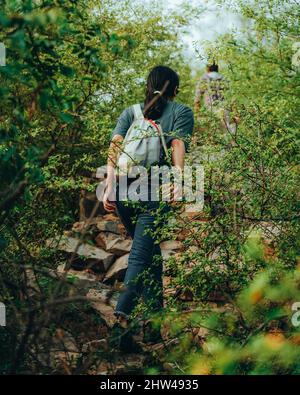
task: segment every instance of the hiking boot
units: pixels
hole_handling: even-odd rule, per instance
[[[121,325],[117,323],[113,326],[112,331],[112,337],[111,339],[113,343],[112,345],[116,347],[120,351],[127,354],[132,353],[137,353],[141,352],[141,348],[136,342],[133,337],[135,333],[134,332],[133,328],[128,327],[126,328]]]

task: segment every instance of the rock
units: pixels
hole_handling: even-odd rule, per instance
[[[94,285],[94,284],[99,282],[103,280],[103,275],[100,275],[87,270],[80,271],[72,269],[68,269],[70,270],[67,270],[67,279],[71,280],[75,279],[74,285],[81,287],[85,287]],[[62,264],[57,267],[57,273],[59,277],[60,277],[65,274],[65,264]]]
[[[109,232],[100,232],[95,239],[95,242],[97,246],[107,251],[107,248],[115,242],[115,240],[119,240],[119,235]]]
[[[172,240],[168,240],[160,243],[160,248],[163,250],[181,250],[183,249],[183,245],[181,241]]]
[[[91,302],[92,307],[98,312],[99,312],[102,318],[106,323],[109,327],[112,327],[116,321],[116,318],[114,314],[114,308],[109,304],[107,299],[108,293],[106,293],[106,294],[95,289],[90,289],[86,296]]]
[[[85,295],[88,299],[92,299],[95,302],[100,302],[114,309],[117,303],[120,291],[121,290],[116,287],[112,287],[108,285],[104,284],[100,282],[96,284],[91,288],[85,291]]]
[[[67,252],[72,253],[76,252],[77,257],[83,257],[84,261],[83,265],[79,265],[79,267],[89,265],[87,266],[93,267],[94,270],[107,271],[110,266],[115,259],[114,255],[107,252],[97,247],[90,245],[86,243],[82,243],[77,249],[77,247],[80,242],[80,240],[76,238],[63,236],[61,238],[57,238],[49,239],[46,243],[48,247],[53,248]],[[77,265],[77,261],[75,265]]]
[[[162,252],[162,256],[163,260],[167,260],[172,256],[176,255],[176,251],[175,251],[171,249],[162,249],[161,252]]]
[[[108,352],[109,350],[107,339],[101,339],[99,340],[94,340],[83,344],[82,348],[82,352],[84,353],[88,353],[95,352],[98,350],[100,350]]]
[[[120,222],[120,220],[118,216],[116,214],[112,213],[107,213],[102,217],[104,220],[111,221]]]
[[[194,203],[186,204],[185,207],[185,212],[189,214],[192,217],[196,216],[200,213],[203,213],[204,201],[200,201],[199,203]]]
[[[128,265],[128,261],[129,253],[118,258],[112,265],[106,274],[104,280],[104,282],[113,282],[116,280],[121,281],[124,279],[125,273]]]
[[[101,248],[108,252],[115,254],[117,256],[121,256],[129,252],[131,248],[132,244],[132,240],[128,239],[125,239],[114,233],[108,232],[102,232],[100,233],[99,233],[95,240],[96,244]]]
[[[77,232],[82,233],[87,227],[89,231],[91,231],[95,233],[99,231],[103,231],[110,232],[117,234],[117,235],[126,236],[126,232],[124,227],[118,217],[113,214],[107,214],[102,216],[96,216],[88,221],[88,220],[79,221],[74,223],[72,229],[73,232]]]
[[[120,221],[119,221],[103,219],[99,221],[98,221],[96,225],[98,230],[101,231],[105,231],[115,233],[121,235],[125,234],[124,226],[122,225]]]
[[[82,232],[84,229],[86,225],[86,222],[82,221],[78,222],[75,222],[72,227],[72,231],[75,232]]]

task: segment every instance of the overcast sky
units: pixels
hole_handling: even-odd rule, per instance
[[[201,54],[201,41],[204,40],[214,41],[219,35],[227,32],[236,27],[238,28],[241,24],[241,22],[237,15],[232,14],[217,6],[215,0],[190,0],[189,3],[202,8],[205,7],[205,11],[201,15],[197,22],[188,28],[188,34],[182,37],[182,39],[186,45],[188,53],[193,60],[195,53],[195,45],[196,45]],[[182,0],[163,0],[167,7],[176,8],[182,3]]]

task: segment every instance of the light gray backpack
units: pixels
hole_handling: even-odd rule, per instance
[[[167,147],[161,126],[153,121],[145,118],[142,111],[140,104],[133,105],[134,118],[133,122],[127,132],[123,142],[123,147],[117,163],[120,172],[123,173],[129,172],[132,167],[141,165],[146,167],[160,161],[162,147],[167,157]]]

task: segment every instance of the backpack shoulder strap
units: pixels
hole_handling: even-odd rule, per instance
[[[165,138],[163,131],[163,130],[160,124],[156,125],[158,126],[158,131],[162,144],[163,148],[166,158],[168,158],[168,152],[166,143]]]
[[[134,118],[135,120],[139,119],[144,118],[143,111],[142,113],[141,105],[139,104],[135,104],[134,106],[133,104],[133,108]]]

